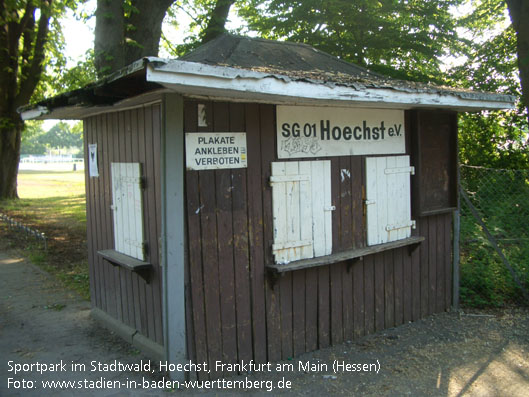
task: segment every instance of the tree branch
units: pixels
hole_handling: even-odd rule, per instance
[[[30,101],[30,99],[40,79],[43,69],[43,62],[45,58],[45,45],[49,31],[49,22],[51,15],[52,0],[41,0],[40,15],[34,47],[31,62],[30,62],[23,66],[22,71],[20,88],[14,104],[18,107]]]

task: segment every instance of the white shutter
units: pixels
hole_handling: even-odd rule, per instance
[[[272,187],[274,242],[272,248],[276,262],[285,264],[294,261],[329,254],[332,250],[331,206],[330,177],[330,161],[302,161],[298,162],[278,162],[272,163],[272,175],[270,180]]]
[[[113,204],[114,238],[115,250],[119,252],[144,261],[143,210],[141,185],[141,164],[137,163],[111,163],[112,190]]]
[[[374,245],[403,239],[411,236],[411,229],[416,224],[411,219],[410,176],[413,172],[413,167],[409,167],[409,156],[390,156],[386,157],[372,157],[366,158],[366,199],[365,204],[367,208],[367,245]]]

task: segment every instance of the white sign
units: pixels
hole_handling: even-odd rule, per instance
[[[278,155],[280,159],[311,157],[341,156],[373,154],[405,154],[405,140],[404,111],[391,109],[375,109],[293,106],[277,106],[277,135]]]
[[[98,177],[99,175],[98,171],[97,154],[97,144],[89,144],[88,147],[89,151],[88,155],[89,159],[89,176],[92,177]]]
[[[186,165],[188,170],[228,169],[235,168],[247,168],[247,162],[246,133],[186,133]]]

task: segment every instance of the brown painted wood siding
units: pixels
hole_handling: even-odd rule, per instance
[[[410,256],[407,247],[368,256],[355,263],[342,263],[286,273],[273,285],[268,278],[264,265],[272,262],[272,202],[269,181],[272,161],[277,161],[275,141],[275,107],[271,105],[206,102],[208,128],[197,127],[197,102],[189,100],[185,102],[185,132],[247,132],[248,169],[186,171],[187,232],[189,287],[187,311],[192,314],[192,324],[188,324],[188,343],[191,360],[212,364],[219,360],[227,364],[252,359],[259,363],[280,360],[355,338],[448,309],[451,301],[451,213],[417,219],[415,234],[427,238]],[[363,202],[364,156],[331,158],[333,204],[337,209],[333,214],[333,253],[366,244]],[[349,170],[351,177],[342,177],[342,170]],[[211,373],[212,378],[222,373]]]
[[[161,282],[161,271],[159,257],[159,242],[161,224],[160,187],[160,172],[161,104],[153,104],[125,111],[108,113],[84,119],[84,133],[85,145],[97,143],[99,176],[90,178],[88,174],[88,161],[86,171],[88,255],[90,266],[90,281],[92,305],[104,311],[113,317],[137,330],[145,336],[163,345],[162,323]],[[143,194],[144,220],[144,235],[148,245],[148,253],[146,259],[154,265],[150,284],[136,274],[126,269],[113,266],[99,256],[97,250],[114,249],[114,237],[112,212],[110,208],[112,201],[110,166],[111,162],[130,162],[141,163],[146,184]]]

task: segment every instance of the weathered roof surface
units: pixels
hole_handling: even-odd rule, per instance
[[[286,104],[332,106],[357,106],[405,109],[431,107],[464,111],[470,111],[512,108],[516,99],[512,96],[418,83],[393,79],[379,75],[303,44],[275,41],[224,34],[179,59],[173,60],[150,57],[138,61],[102,80],[92,83],[81,89],[65,93],[32,105],[22,107],[19,111],[24,119],[47,118],[78,119],[96,113],[143,100],[163,92],[175,92],[185,96],[215,99]]]
[[[218,66],[224,66],[254,71],[277,76],[286,76],[293,80],[300,80],[318,84],[335,84],[352,87],[356,89],[375,88],[393,89],[405,92],[412,92],[450,94],[463,98],[481,100],[489,100],[493,98],[507,102],[515,100],[511,96],[415,82],[395,79],[372,72],[362,67],[343,60],[305,44],[261,39],[234,35],[226,33],[178,59],[180,60]]]
[[[367,78],[378,79],[383,77],[364,68],[342,60],[305,44],[280,41],[275,41],[234,35],[225,33],[178,59],[181,60],[219,66],[226,66],[264,72],[271,72],[287,74],[294,73],[300,74],[307,73],[315,79],[320,75],[325,78],[324,74],[330,72],[337,75],[353,76],[360,79]]]

